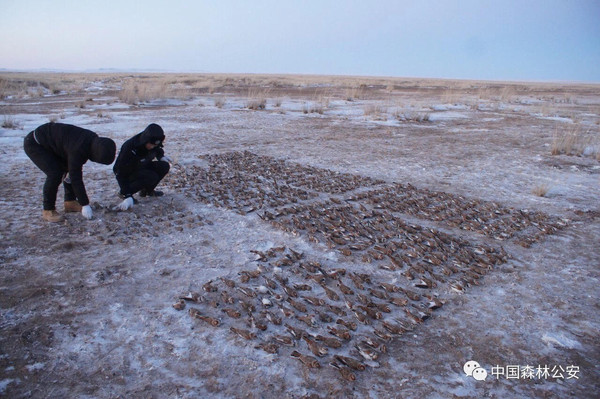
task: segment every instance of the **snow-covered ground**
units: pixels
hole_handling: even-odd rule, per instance
[[[122,397],[291,397],[424,398],[519,397],[594,398],[600,390],[600,321],[598,299],[600,252],[600,173],[599,150],[600,96],[564,84],[514,101],[474,101],[471,95],[446,101],[426,90],[382,94],[375,89],[362,99],[333,98],[322,104],[322,112],[305,112],[316,100],[293,95],[267,99],[266,110],[246,110],[247,98],[230,92],[130,105],[118,101],[98,79],[82,93],[0,101],[0,115],[17,128],[0,128],[0,244],[1,274],[0,397]],[[170,173],[160,187],[167,195],[154,199],[143,198],[130,212],[115,212],[117,186],[110,167],[89,163],[84,168],[84,178],[96,217],[91,222],[71,213],[64,224],[48,224],[41,220],[41,189],[44,177],[22,151],[22,139],[29,131],[51,119],[88,128],[121,144],[153,121],[166,131],[165,152],[175,160]],[[332,338],[331,327],[344,331],[337,319],[358,324],[348,339],[319,359],[320,369],[309,369],[291,353],[314,356],[304,339],[294,340],[289,328]],[[586,156],[550,155],[554,139],[575,125],[596,139],[588,142]],[[331,363],[344,367],[336,355],[349,356],[364,363],[366,370],[351,370],[356,380],[348,381]],[[488,373],[484,381],[466,375],[462,366],[473,359]],[[377,342],[376,359],[365,360],[358,351],[366,339]],[[293,347],[279,343],[275,355],[256,346],[273,342],[275,336],[291,338]],[[192,316],[195,312],[218,320],[218,327]],[[235,328],[254,334],[250,341],[239,336]],[[567,89],[570,102],[553,101]],[[392,333],[393,327],[404,326],[402,335]]]

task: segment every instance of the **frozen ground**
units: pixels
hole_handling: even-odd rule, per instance
[[[17,128],[0,128],[0,397],[295,397],[452,398],[491,397],[595,398],[600,390],[600,162],[597,160],[600,110],[598,86],[545,86],[510,99],[473,101],[472,96],[445,98],[443,87],[385,91],[365,88],[364,99],[349,101],[342,96],[325,103],[323,113],[303,112],[315,99],[303,99],[292,88],[268,99],[265,110],[249,110],[241,93],[219,93],[131,106],[118,101],[100,80],[91,83],[86,93],[0,101],[1,114]],[[113,138],[118,145],[151,122],[159,123],[167,134],[166,153],[176,159],[169,176],[162,186],[167,195],[158,199],[141,199],[132,211],[116,213],[110,209],[118,203],[116,183],[109,167],[88,163],[83,170],[86,186],[95,210],[94,220],[70,214],[64,224],[55,225],[40,220],[42,175],[22,152],[22,139],[30,130],[56,116],[59,122],[76,124]],[[359,326],[341,348],[319,358],[321,369],[309,369],[290,354],[313,355],[301,339],[293,347],[281,346],[276,355],[254,347],[271,340],[272,335],[292,337],[285,324],[304,329],[313,335],[327,335],[327,326],[340,327],[337,323],[317,319],[312,327],[294,317],[333,313],[298,299],[307,295],[338,306]],[[405,307],[390,304],[389,312],[363,326],[341,300],[328,299],[323,288],[308,277],[320,274],[306,269],[308,262],[319,262],[326,273],[345,268],[346,274],[338,279],[355,292],[345,296],[357,311],[359,293],[376,303],[388,303],[395,296],[408,300]],[[407,327],[404,333],[385,341],[386,350],[375,361],[366,362],[366,371],[352,371],[357,379],[351,383],[329,364],[336,353],[361,359],[355,347],[375,329],[389,334],[382,321]],[[591,156],[550,155],[555,135],[576,125],[596,138],[585,152]],[[307,307],[306,313],[293,307],[278,278],[311,287],[296,298]],[[489,375],[484,382],[465,375],[463,365],[475,359]],[[240,319],[229,317],[221,308],[229,308],[242,312],[241,301],[257,304],[249,323],[247,312]],[[382,282],[419,294],[419,300],[400,296],[401,290],[380,299]],[[533,366],[533,378],[508,378],[497,371]],[[282,326],[263,318],[260,298],[270,299],[275,306],[266,309],[282,319]],[[189,309],[220,319],[219,327],[191,317]],[[205,300],[184,300],[185,309],[174,309],[180,298],[198,292]],[[251,331],[257,337],[246,340],[231,332],[230,327]],[[328,276],[322,283],[342,296],[337,280]],[[361,290],[350,277],[353,272],[369,278]],[[261,275],[246,282],[241,272],[261,269]],[[405,311],[430,316],[415,324]],[[268,284],[265,276],[276,282],[266,295],[259,286]],[[229,289],[220,278],[235,280],[236,288]],[[358,239],[363,223],[374,228]],[[532,193],[538,186],[548,189],[544,197]],[[251,289],[259,295],[251,298],[237,288]],[[222,294],[225,290],[236,298],[228,305]],[[432,297],[444,305],[429,311]],[[405,248],[388,249],[405,238]],[[418,283],[425,276],[435,287]],[[211,280],[218,292],[204,285]]]

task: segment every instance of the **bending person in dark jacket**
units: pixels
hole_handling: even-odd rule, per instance
[[[42,170],[47,176],[43,189],[43,210],[42,217],[46,220],[52,222],[60,222],[65,218],[57,212],[55,208],[58,187],[62,181],[64,189],[64,212],[81,212],[86,219],[91,219],[93,214],[85,188],[82,176],[82,167],[88,160],[108,165],[115,160],[116,145],[110,138],[100,137],[92,131],[71,125],[51,122],[40,126],[26,136],[24,140],[24,148],[25,152],[38,168]]]
[[[123,144],[113,168],[120,190],[119,196],[125,200],[117,206],[120,210],[126,210],[132,207],[135,201],[133,195],[139,191],[141,196],[162,196],[163,192],[154,189],[169,171],[171,159],[165,156],[162,147],[165,137],[163,129],[158,124],[150,124],[144,131],[132,137]]]

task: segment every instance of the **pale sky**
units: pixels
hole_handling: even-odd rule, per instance
[[[76,71],[105,68],[183,72],[262,73],[286,73],[545,81],[585,81],[600,82],[600,0],[368,0],[362,1],[296,0],[203,0],[118,0],[0,0],[0,69],[55,69]]]

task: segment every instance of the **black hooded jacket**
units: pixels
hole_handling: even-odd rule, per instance
[[[89,199],[86,192],[83,180],[82,171],[83,166],[88,160],[109,165],[114,160],[116,149],[115,143],[109,138],[100,137],[92,131],[68,124],[50,122],[42,125],[34,130],[34,138],[37,143],[55,155],[58,159],[64,172],[68,172],[70,177],[72,187],[79,203],[84,206],[89,204]]]
[[[143,131],[124,142],[122,146],[116,161],[113,167],[113,171],[119,180],[125,179],[132,174],[136,172],[143,162],[149,162],[156,158],[159,160],[164,156],[164,151],[162,148],[162,143],[165,138],[164,132],[160,126],[156,124],[151,124]],[[158,145],[154,149],[149,150],[145,147],[146,143],[153,143]]]

